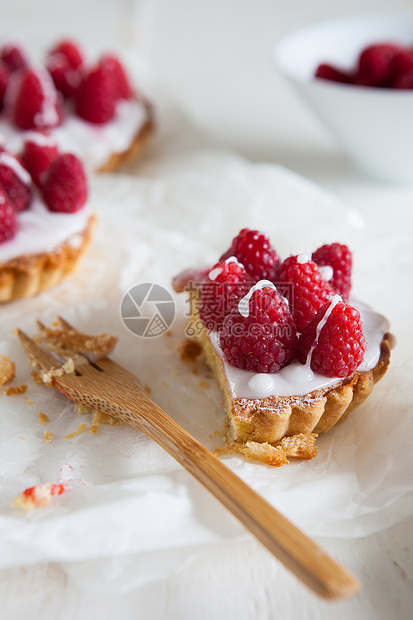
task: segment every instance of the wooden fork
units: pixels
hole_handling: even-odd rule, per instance
[[[89,363],[84,357],[84,363],[75,365],[75,373],[52,377],[55,387],[72,400],[116,417],[144,433],[156,442],[172,456],[203,485],[272,553],[290,570],[309,587],[322,597],[336,599],[352,596],[359,590],[360,584],[354,576],[341,566],[228,468],[213,454],[183,429],[148,396],[138,378],[108,358],[100,360],[96,363]],[[16,331],[31,364],[46,373],[61,366],[55,358],[21,331]],[[59,319],[64,327],[73,329],[65,320]]]

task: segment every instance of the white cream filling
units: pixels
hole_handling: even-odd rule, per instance
[[[67,112],[62,125],[48,130],[55,140],[61,153],[70,152],[75,154],[81,158],[88,172],[94,171],[107,162],[112,153],[120,153],[126,150],[147,119],[147,109],[141,101],[135,100],[122,100],[117,103],[115,119],[105,124],[98,125],[86,121],[72,113]],[[0,119],[0,133],[3,143],[7,150],[17,154],[21,152],[25,139],[33,137],[33,130],[28,131],[20,130],[10,123],[3,115]]]
[[[86,203],[80,210],[74,213],[60,213],[49,211],[38,194],[34,193],[29,209],[22,211],[18,214],[19,228],[15,237],[7,241],[0,243],[0,264],[6,261],[23,255],[34,254],[52,250],[65,241],[73,242],[75,246],[79,244],[79,234],[85,229],[91,213],[90,205]]]
[[[333,386],[342,380],[338,378],[329,378],[313,372],[308,364],[304,365],[296,360],[276,373],[255,373],[231,366],[225,360],[219,344],[218,332],[212,332],[209,337],[215,350],[222,360],[228,386],[233,398],[259,399],[269,396],[302,396],[315,390]],[[353,299],[350,303],[360,311],[366,343],[366,350],[363,362],[359,366],[358,370],[363,371],[369,370],[375,367],[379,360],[380,354],[380,347],[384,334],[389,331],[389,322],[385,317],[375,312],[367,306]]]

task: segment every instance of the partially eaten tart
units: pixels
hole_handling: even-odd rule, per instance
[[[350,298],[352,257],[346,245],[336,243],[323,246],[313,253],[290,256],[282,262],[266,235],[244,228],[234,239],[230,248],[211,269],[188,271],[174,278],[173,285],[177,292],[192,291],[190,312],[191,320],[189,333],[195,334],[222,391],[227,417],[227,440],[231,448],[269,464],[281,465],[288,461],[278,454],[306,459],[315,456],[314,439],[320,433],[325,433],[341,422],[369,396],[375,383],[382,378],[388,367],[393,338],[390,334],[388,321],[380,314]]]

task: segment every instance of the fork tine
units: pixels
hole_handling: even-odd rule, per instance
[[[60,324],[63,328],[77,332],[77,330],[62,317],[60,316],[59,315],[58,320]]]
[[[47,329],[45,325],[38,319],[36,319],[36,324],[40,332],[45,333]]]
[[[17,335],[22,345],[26,352],[31,365],[46,371],[48,371],[58,366],[58,362],[48,353],[39,346],[21,330],[17,328]]]

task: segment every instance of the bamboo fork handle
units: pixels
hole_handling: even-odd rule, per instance
[[[211,492],[251,533],[289,569],[308,586],[321,596],[332,599],[352,596],[359,590],[360,584],[354,576],[329,556],[316,544],[284,517],[272,506],[246,484],[214,455],[184,430],[153,401],[149,397],[139,383],[140,394],[125,406],[125,395],[121,395],[122,411],[117,410],[116,415],[125,422],[134,426],[149,436],[170,454],[189,472]]]

